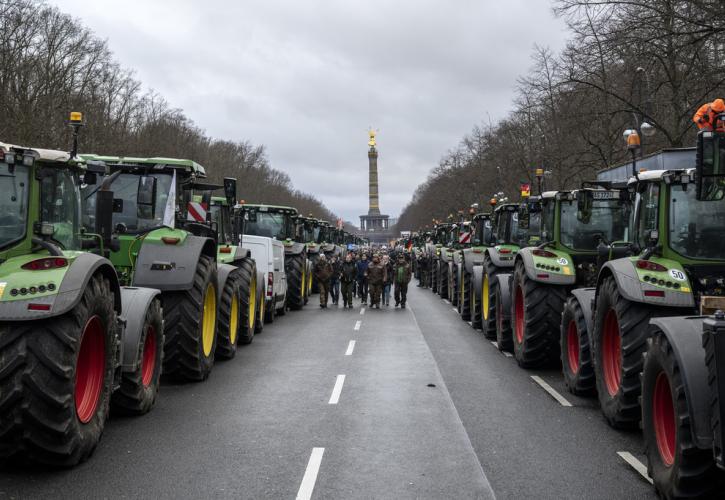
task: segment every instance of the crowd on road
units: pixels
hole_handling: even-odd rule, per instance
[[[314,266],[314,275],[319,291],[320,307],[324,309],[328,307],[328,300],[338,307],[341,294],[344,308],[352,308],[354,298],[359,299],[362,306],[369,304],[371,308],[389,307],[392,289],[395,308],[405,308],[407,300],[407,288],[412,276],[411,257],[409,253],[399,249],[394,250],[367,248],[352,252],[348,252],[344,257],[320,255]]]

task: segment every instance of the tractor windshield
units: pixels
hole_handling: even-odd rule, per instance
[[[475,225],[475,229],[472,234],[471,242],[473,246],[480,246],[485,244],[490,241],[491,235],[491,223],[490,219],[486,218],[477,220],[473,225]]]
[[[41,211],[40,216],[42,224],[52,224],[54,234],[50,237],[64,249],[75,250],[80,249],[80,228],[81,220],[80,197],[80,185],[77,174],[66,169],[50,167],[44,170],[44,174],[40,183],[40,205]]]
[[[524,229],[518,226],[518,212],[511,212],[511,243],[515,244],[521,247],[525,247],[533,245],[539,239],[541,219],[541,211],[537,212],[530,212],[529,219],[529,227]]]
[[[256,211],[256,221],[247,221],[245,224],[245,234],[274,238],[281,240],[286,239],[288,232],[288,215],[278,212],[266,212]]]
[[[725,232],[725,199],[714,201],[697,201],[696,196],[696,188],[691,184],[684,192],[681,185],[670,185],[669,190],[669,233],[670,247],[676,252],[686,257],[694,259],[710,259],[725,260],[725,240],[723,236]]]
[[[0,249],[23,238],[26,232],[28,204],[28,182],[29,172],[28,167],[21,165],[16,165],[12,174],[9,169],[7,164],[0,162],[0,192],[5,193],[0,199]]]
[[[322,226],[318,228],[317,237],[316,239],[317,243],[324,243],[328,241],[328,239],[329,227],[325,226]]]
[[[561,200],[560,205],[560,238],[561,244],[574,250],[594,251],[602,240],[606,243],[628,240],[629,205],[617,199],[594,199],[592,202],[591,213],[587,218],[577,217],[578,206],[576,201],[569,201]]]

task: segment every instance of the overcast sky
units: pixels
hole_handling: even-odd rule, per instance
[[[503,118],[510,109],[516,78],[528,69],[534,43],[559,49],[567,36],[562,21],[551,14],[551,0],[366,0],[286,0],[126,0],[122,1],[50,0],[105,38],[121,65],[133,69],[146,87],[155,89],[215,138],[248,140],[266,145],[272,165],[289,174],[296,188],[315,194],[333,211],[358,225],[360,214],[367,212],[367,128],[378,128],[380,195],[381,211],[396,217],[439,158],[477,123]]]

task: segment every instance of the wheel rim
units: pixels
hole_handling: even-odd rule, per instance
[[[103,326],[99,317],[95,314],[87,321],[81,336],[81,343],[76,364],[75,383],[75,402],[77,417],[84,424],[91,420],[96,411],[102,390],[105,372],[105,342]]]
[[[235,345],[237,341],[238,329],[238,314],[239,310],[238,301],[238,296],[236,292],[232,296],[231,300],[232,300],[230,309],[229,330],[229,337],[231,345]]]
[[[156,362],[156,354],[157,346],[155,329],[152,325],[148,325],[146,333],[146,337],[144,343],[142,361],[142,383],[147,388],[150,384],[155,370]]]
[[[304,297],[306,293],[306,274],[303,269],[303,271],[301,277],[301,295]]]
[[[579,372],[579,364],[580,360],[579,355],[579,336],[575,321],[571,320],[569,323],[567,333],[567,355],[569,368],[572,374],[575,375]]]
[[[674,462],[674,457],[676,444],[676,432],[674,407],[670,385],[667,376],[664,372],[660,372],[656,379],[652,404],[652,415],[656,440],[661,459],[666,466],[671,466]]]
[[[488,320],[489,312],[489,283],[488,276],[484,275],[483,279],[482,292],[482,314],[484,320]]]
[[[523,343],[524,335],[524,301],[523,292],[520,286],[517,286],[516,290],[515,299],[514,309],[515,315],[514,321],[515,325],[515,335],[517,340],[519,344]]]
[[[202,344],[204,355],[208,357],[211,354],[214,341],[216,318],[216,296],[214,287],[211,283],[207,286],[204,298],[203,309],[202,338]]]
[[[256,295],[256,278],[257,277],[253,276],[250,285],[249,305],[248,318],[249,318],[248,325],[251,330],[255,324],[256,314],[256,302],[257,304]]]
[[[610,395],[613,396],[617,394],[619,390],[621,381],[621,344],[620,333],[615,309],[610,309],[605,316],[602,344],[602,360],[605,384]]]

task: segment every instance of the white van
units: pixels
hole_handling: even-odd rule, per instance
[[[258,274],[265,289],[265,322],[273,323],[275,315],[284,315],[287,289],[287,281],[284,264],[284,247],[283,243],[273,238],[249,235],[243,235],[242,240],[242,247],[249,250],[256,263]]]

